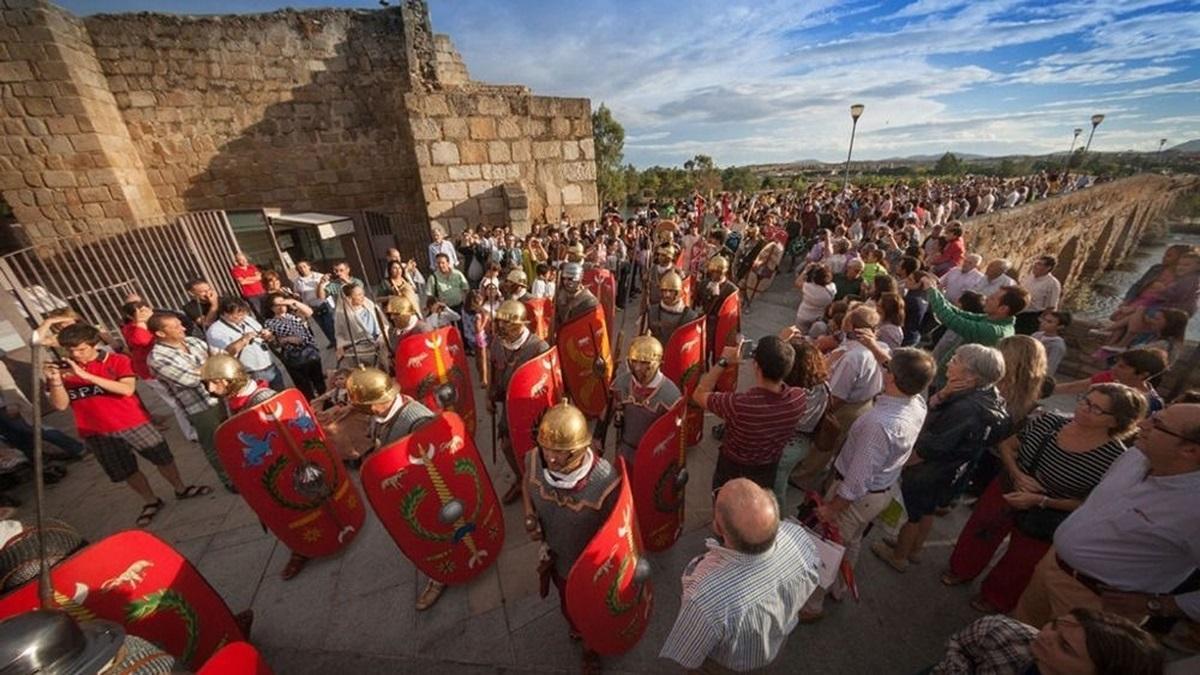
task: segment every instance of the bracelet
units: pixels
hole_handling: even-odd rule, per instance
[[[60,388],[65,386],[63,382],[62,381],[58,381],[56,382],[49,382],[47,383],[49,387],[54,388]]]
[[[1044,495],[1043,495],[1040,501],[1038,506],[1043,509],[1046,508],[1047,500],[1048,502],[1048,497]]]

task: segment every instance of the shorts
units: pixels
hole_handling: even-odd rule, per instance
[[[90,449],[111,481],[115,483],[123,482],[138,471],[137,459],[134,455],[135,451],[147,460],[158,466],[170,465],[174,460],[165,438],[149,423],[123,431],[104,435],[88,436],[83,439],[86,447]]]

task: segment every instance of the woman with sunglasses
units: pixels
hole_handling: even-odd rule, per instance
[[[1050,547],[1054,530],[1087,496],[1100,481],[1111,464],[1127,449],[1124,440],[1136,432],[1135,424],[1148,413],[1146,398],[1133,388],[1117,383],[1094,384],[1079,398],[1073,418],[1050,411],[1029,420],[1019,433],[1000,442],[1000,453],[1005,470],[988,485],[959,537],[942,581],[947,587],[967,583],[982,573],[1005,538],[1010,537],[1008,550],[983,581],[980,594],[971,603],[975,609],[988,613],[1012,611],[1031,576],[1036,565]]]

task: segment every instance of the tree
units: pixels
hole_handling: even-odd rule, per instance
[[[625,135],[623,127],[612,115],[611,111],[602,103],[592,116],[597,172],[597,188],[602,201],[624,201],[626,196],[625,174],[621,166],[623,158],[623,146]]]
[[[938,175],[956,175],[962,172],[962,162],[953,153],[947,152],[938,160],[934,167],[934,173]]]

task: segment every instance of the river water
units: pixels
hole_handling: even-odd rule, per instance
[[[1070,300],[1073,316],[1088,321],[1104,319],[1119,305],[1125,292],[1152,265],[1161,261],[1162,256],[1167,247],[1174,244],[1187,244],[1200,247],[1200,233],[1172,231],[1165,236],[1145,238],[1117,268],[1103,274],[1092,283],[1090,288],[1073,295]],[[1189,322],[1187,336],[1188,340],[1200,340],[1200,311]]]

